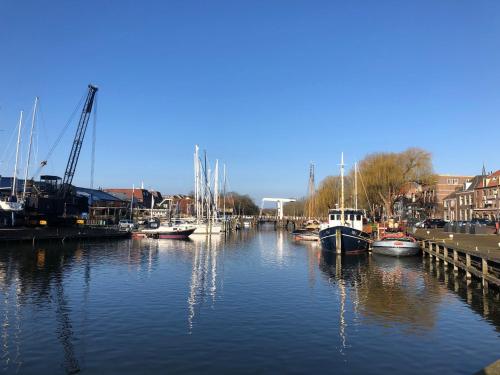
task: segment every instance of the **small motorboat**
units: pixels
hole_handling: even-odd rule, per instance
[[[376,254],[400,257],[401,256],[411,256],[416,255],[420,252],[420,247],[418,243],[414,238],[410,236],[400,232],[401,233],[387,233],[378,240],[372,243],[372,252]]]
[[[318,241],[319,239],[319,232],[317,231],[312,230],[304,228],[305,229],[298,229],[292,232],[292,233],[294,240],[303,241]]]
[[[168,224],[166,225],[162,224],[156,228],[148,229],[143,229],[140,233],[145,234],[147,238],[170,239],[187,239],[190,235],[194,233],[197,228],[196,226],[187,224],[180,224],[174,225]]]

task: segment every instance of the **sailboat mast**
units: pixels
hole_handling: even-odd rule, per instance
[[[204,198],[206,206],[206,210],[207,222],[209,219],[209,215],[210,217],[209,211],[208,186],[207,167],[207,159],[206,150],[204,150]]]
[[[36,115],[38,101],[39,97],[35,97],[34,107],[33,112],[31,125],[29,142],[28,153],[25,172],[24,179],[23,194],[22,196],[24,201],[26,194],[27,182],[29,169],[32,150],[33,133]]]
[[[215,221],[217,218],[218,209],[219,191],[219,174],[218,159],[216,159],[214,174],[214,214],[213,216]]]
[[[340,163],[341,171],[341,224],[344,225],[345,223],[345,218],[344,211],[345,213],[344,193],[344,160],[343,153],[342,151],[341,158],[341,165]]]
[[[21,137],[21,133],[23,116],[23,111],[20,111],[20,116],[18,128],[18,133],[16,149],[15,165],[14,170],[12,189],[11,195],[16,197],[17,187],[17,178],[18,168],[19,150]]]
[[[358,194],[357,177],[357,161],[354,166],[354,179],[355,197],[355,209],[358,210]]]
[[[200,215],[200,205],[199,201],[200,197],[199,191],[200,193],[199,182],[200,184],[199,173],[199,149],[198,145],[195,145],[194,162],[194,174],[195,182],[194,191],[195,213],[197,221],[197,223],[199,223]]]
[[[153,219],[153,215],[154,201],[154,196],[152,190],[151,193],[151,201],[150,216],[151,220]]]
[[[224,163],[223,168],[223,213],[224,223],[226,219],[226,166]]]
[[[133,217],[133,207],[134,197],[135,189],[135,185],[133,184],[132,192],[131,197],[130,214],[129,218],[130,218],[131,221]]]

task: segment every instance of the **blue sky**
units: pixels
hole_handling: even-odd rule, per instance
[[[348,165],[372,151],[400,151],[412,145],[432,151],[436,172],[472,174],[480,172],[484,160],[488,169],[500,168],[500,2],[495,0],[329,1],[8,1],[0,3],[0,158],[8,143],[21,108],[30,113],[34,96],[40,96],[43,120],[39,126],[39,160],[45,155],[90,82],[99,86],[95,182],[101,187],[140,185],[141,181],[166,193],[189,192],[193,183],[192,158],[194,143],[207,150],[210,159],[218,158],[227,164],[231,188],[258,198],[265,196],[300,196],[306,194],[309,162],[316,162],[317,180],[336,172],[340,151],[344,151]],[[58,147],[44,173],[63,174],[74,131],[74,126]],[[90,179],[90,133],[88,133],[74,182],[87,187]],[[0,174],[11,174],[12,156],[0,166]]]

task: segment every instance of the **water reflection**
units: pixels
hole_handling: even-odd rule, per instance
[[[198,372],[217,362],[220,367],[210,367],[214,372],[223,373],[229,361],[215,360],[222,351],[230,354],[232,362],[261,361],[252,369],[275,365],[277,352],[269,349],[280,347],[281,363],[291,364],[285,371],[315,372],[330,365],[337,365],[340,372],[348,372],[343,364],[361,361],[357,347],[374,347],[390,333],[396,343],[386,343],[399,354],[406,353],[397,345],[422,341],[421,351],[430,356],[438,346],[428,347],[428,339],[462,324],[462,317],[484,329],[483,336],[468,344],[482,348],[492,342],[487,325],[473,314],[471,319],[467,306],[494,324],[497,330],[500,326],[498,301],[482,293],[475,282],[465,283],[462,275],[457,276],[418,257],[403,259],[365,255],[344,257],[323,251],[317,242],[296,243],[285,231],[244,230],[227,237],[198,236],[186,241],[160,240],[139,240],[47,246],[36,248],[18,246],[0,251],[0,275],[1,373],[31,372],[50,367],[53,373],[73,373],[91,368],[90,372],[103,368],[103,373],[114,372],[110,364],[120,358],[122,369],[137,373],[147,357],[150,372],[159,372],[165,368]],[[447,314],[451,311],[460,313],[454,321]],[[464,303],[449,304],[458,295]],[[454,336],[459,330],[454,330],[450,340],[461,341]],[[224,284],[224,277],[231,277],[231,283]],[[369,353],[363,358],[371,360]]]
[[[418,271],[420,264],[420,258],[412,258],[402,259],[372,255],[348,256],[340,256],[327,252],[322,252],[319,267],[331,280],[335,280],[341,296],[341,306],[345,308],[345,294],[349,294],[352,305],[354,317],[360,313],[364,318],[374,322],[378,322],[385,326],[401,325],[407,333],[422,333],[422,329],[429,330],[433,328],[436,322],[438,305],[441,301],[440,297],[444,294],[437,280],[429,275]]]
[[[191,241],[194,243],[194,252],[191,275],[188,301],[188,325],[189,333],[192,333],[193,327],[197,313],[208,300],[210,301],[210,307],[214,308],[215,306],[217,291],[220,282],[222,290],[223,283],[218,280],[223,280],[223,274],[219,275],[218,270],[220,260],[218,258],[220,252],[223,253],[225,248],[220,236],[194,236]]]

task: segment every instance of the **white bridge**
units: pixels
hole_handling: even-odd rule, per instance
[[[263,198],[262,201],[260,216],[262,216],[262,211],[264,207],[265,202],[272,202],[276,203],[277,211],[277,218],[281,220],[283,219],[284,215],[283,209],[283,205],[284,203],[295,202],[296,200],[297,199],[289,198]]]

